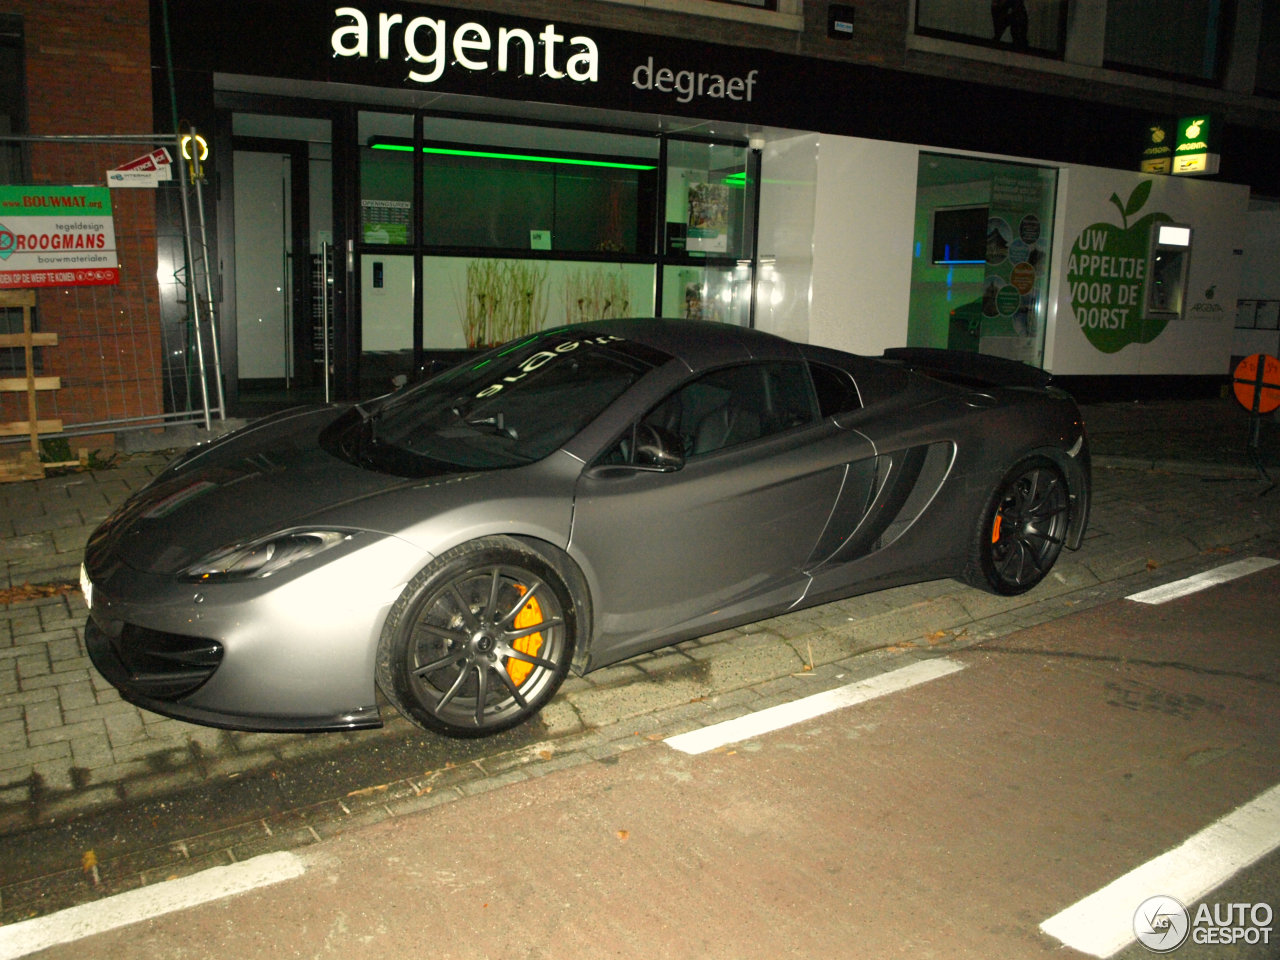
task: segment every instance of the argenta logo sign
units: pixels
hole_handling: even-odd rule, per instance
[[[371,12],[356,6],[335,7],[329,40],[332,56],[392,70],[400,63],[408,66],[403,80],[465,90],[456,79],[487,75],[489,79],[534,77],[590,90],[588,97],[617,95],[622,84],[655,100],[746,103],[755,101],[762,88],[762,70],[743,57],[715,55],[708,47],[688,55],[667,42],[653,55],[632,37],[601,30],[590,36],[580,27],[517,20],[504,23],[489,13],[470,15],[449,9],[417,14],[409,11]]]
[[[338,23],[330,38],[334,56],[408,61],[407,79],[428,85],[440,79],[448,66],[475,72],[499,71],[589,83],[598,81],[599,53],[595,40],[586,35],[564,36],[555,23],[547,23],[536,34],[527,29],[500,27],[495,31],[473,20],[452,26],[446,19],[381,12],[372,18],[356,7],[344,6],[334,10]]]

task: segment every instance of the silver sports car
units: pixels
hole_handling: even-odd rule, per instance
[[[1002,594],[1019,594],[1041,581],[1065,547],[1079,547],[1089,512],[1090,460],[1078,407],[1039,370],[996,358],[903,349],[872,360],[716,323],[644,319],[599,322],[545,331],[480,356],[427,381],[362,405],[295,409],[188,451],[101,525],[87,545],[83,578],[91,609],[85,637],[93,662],[129,701],[162,714],[226,728],[283,731],[345,729],[380,725],[375,689],[422,727],[460,737],[491,734],[527,720],[552,697],[570,669],[583,672],[680,640],[841,597],[920,580],[953,577]]]

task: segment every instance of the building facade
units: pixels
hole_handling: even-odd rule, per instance
[[[202,176],[222,373],[229,411],[250,414],[295,401],[377,394],[460,351],[546,325],[612,315],[653,313],[744,324],[866,354],[905,344],[1008,355],[1084,383],[1221,382],[1238,352],[1266,347],[1279,294],[1269,286],[1280,233],[1272,220],[1280,188],[1280,16],[1260,0],[1195,0],[1171,15],[1156,3],[1097,0],[813,2],[809,0],[611,0],[420,3],[409,0],[248,0],[17,3],[7,35],[26,83],[24,102],[7,105],[14,131],[71,134],[198,131],[210,144]],[[149,413],[180,408],[195,396],[177,206],[171,193],[113,190],[120,204],[148,207],[152,237],[120,271],[142,302],[109,307],[151,331],[134,345],[138,381],[155,384]],[[1205,172],[1143,171],[1181,122]],[[75,335],[84,317],[56,312],[57,290],[41,291],[40,323]],[[35,143],[9,148],[10,169],[38,183],[45,171]],[[50,353],[44,361],[75,383],[87,359]],[[108,407],[70,411],[68,420],[92,422],[117,415]],[[87,167],[68,182],[101,182],[102,172]]]

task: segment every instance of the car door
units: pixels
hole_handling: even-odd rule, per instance
[[[870,445],[856,433],[841,429],[832,419],[820,420],[807,368],[800,362],[750,363],[711,372],[684,386],[647,413],[638,423],[678,438],[686,453],[682,467],[667,471],[630,466],[625,437],[583,474],[577,489],[570,547],[591,581],[594,618],[593,664],[612,661],[649,647],[677,632],[689,636],[757,610],[782,609],[801,598],[807,579],[803,569],[827,523],[850,461],[872,455]]]

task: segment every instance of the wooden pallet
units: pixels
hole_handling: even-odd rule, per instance
[[[0,422],[0,437],[28,435],[30,449],[20,453],[16,459],[8,458],[0,459],[0,482],[43,478],[47,467],[71,465],[41,463],[39,440],[41,434],[62,432],[61,419],[40,419],[37,410],[37,392],[59,389],[61,385],[59,377],[36,377],[34,369],[34,348],[57,346],[57,333],[35,333],[32,329],[32,311],[37,303],[34,291],[0,290],[0,307],[22,308],[23,333],[0,334],[0,348],[23,348],[25,357],[25,377],[0,378],[0,392],[26,393],[28,417],[25,421]]]

